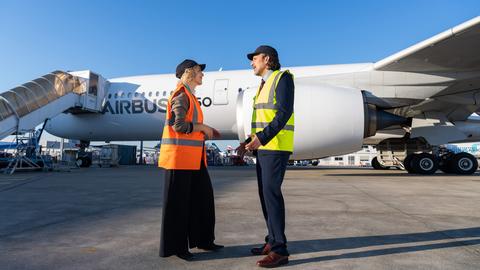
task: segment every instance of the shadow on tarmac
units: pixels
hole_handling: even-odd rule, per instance
[[[333,251],[347,249],[380,247],[379,246],[399,244],[413,244],[408,246],[383,248],[383,249],[349,252],[337,255],[322,256],[295,260],[291,256],[289,266],[301,264],[342,259],[371,257],[384,255],[413,252],[454,247],[476,245],[480,244],[480,227],[468,228],[406,234],[386,235],[342,238],[288,241],[289,251],[291,255],[329,251]],[[217,252],[207,252],[197,253],[194,261],[202,261],[233,258],[252,257],[252,260],[260,259],[262,256],[251,256],[250,249],[262,244],[256,244],[254,245],[228,246]],[[439,240],[451,240],[453,241],[442,243],[436,243],[420,244],[421,242],[436,241]],[[475,239],[463,239],[465,238],[477,238]]]

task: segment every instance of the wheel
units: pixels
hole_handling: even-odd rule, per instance
[[[448,164],[453,173],[464,175],[469,175],[474,173],[478,168],[478,164],[477,159],[472,155],[468,153],[462,152],[454,155]]]
[[[90,158],[88,157],[78,157],[76,161],[76,163],[78,167],[82,167],[85,168],[90,166],[92,162]]]
[[[78,157],[76,160],[76,165],[79,167],[83,167],[84,163],[84,161],[82,157]]]
[[[451,161],[453,157],[453,153],[451,156],[449,153],[449,155],[442,157],[441,164],[439,167],[439,169],[443,172],[447,174],[451,174],[454,173],[454,172],[451,165]]]
[[[92,165],[92,161],[90,157],[84,157],[85,165],[85,167],[90,167]]]
[[[413,168],[412,166],[412,162],[411,162],[413,158],[416,154],[411,154],[407,155],[403,162],[404,167],[407,172],[413,174],[411,173],[416,173]]]
[[[371,162],[372,167],[377,170],[387,170],[391,167],[384,166],[379,162],[377,157],[374,157]]]
[[[438,160],[436,159],[434,155],[427,153],[422,153],[414,155],[411,161],[411,165],[413,169],[416,173],[421,174],[428,175],[433,174],[438,170],[439,164]]]

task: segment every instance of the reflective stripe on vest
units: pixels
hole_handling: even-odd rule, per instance
[[[251,127],[254,128],[265,128],[270,123],[266,122],[255,122],[257,123],[252,123]],[[294,131],[294,125],[288,125],[288,124],[284,126],[283,130],[289,130]]]
[[[275,90],[282,75],[289,72],[288,70],[282,72],[277,70],[272,73],[265,83],[262,89],[258,89],[256,96],[254,98],[254,102],[251,127],[251,135],[263,130],[272,120],[273,120],[278,109],[276,102]],[[293,153],[294,145],[294,115],[293,113],[281,131],[265,145],[258,148],[261,150],[288,151]]]
[[[175,120],[172,113],[171,106],[172,97],[174,97],[182,91],[185,93],[189,100],[189,107],[185,117],[185,121],[197,124],[203,123],[203,114],[200,105],[194,95],[189,91],[187,85],[179,84],[168,100],[165,124],[163,130],[158,166],[166,169],[189,170],[199,170],[200,168],[201,162],[204,162],[206,167],[206,154],[204,146],[204,134],[200,132],[193,132],[188,134],[184,133],[176,132],[173,127]]]
[[[162,139],[161,144],[181,145],[186,146],[203,146],[203,141],[190,140],[173,138],[164,138],[166,139]]]

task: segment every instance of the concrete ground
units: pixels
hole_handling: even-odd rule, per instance
[[[185,262],[175,257],[163,258],[157,257],[162,206],[163,172],[155,167],[134,167],[77,169],[70,172],[32,173],[0,176],[0,269],[255,269],[255,262],[262,257],[250,256],[249,249],[261,243],[266,231],[258,200],[255,172],[253,168],[210,168],[215,191],[217,220],[216,230],[217,242],[227,246],[222,251],[214,253],[192,250],[198,256],[195,262]],[[366,169],[353,169],[291,168],[287,172],[283,188],[287,211],[287,225],[286,234],[289,240],[290,264],[282,268],[306,269],[480,269],[480,175],[468,176],[452,176],[439,173],[432,176],[409,175],[399,170],[377,171]]]

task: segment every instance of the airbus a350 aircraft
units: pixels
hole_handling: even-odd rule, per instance
[[[478,168],[476,159],[468,153],[453,153],[440,146],[448,143],[480,140],[480,121],[468,117],[480,108],[480,16],[466,22],[375,63],[298,67],[287,68],[295,75],[295,146],[294,159],[312,159],[354,152],[360,150],[363,144],[377,144],[379,152],[376,161],[382,166],[404,166],[408,172],[430,174],[439,168],[448,173],[471,174]],[[101,113],[71,109],[52,118],[46,125],[46,130],[57,136],[85,141],[144,140],[160,140],[165,117],[165,107],[171,91],[178,81],[173,74],[128,77],[104,80],[101,76],[88,72],[90,88],[89,92],[101,98]],[[203,107],[206,123],[220,130],[223,139],[238,139],[242,141],[249,135],[253,96],[259,84],[259,80],[251,70],[206,72],[203,85],[197,88],[196,94]],[[72,75],[82,77],[83,72],[71,72]]]

